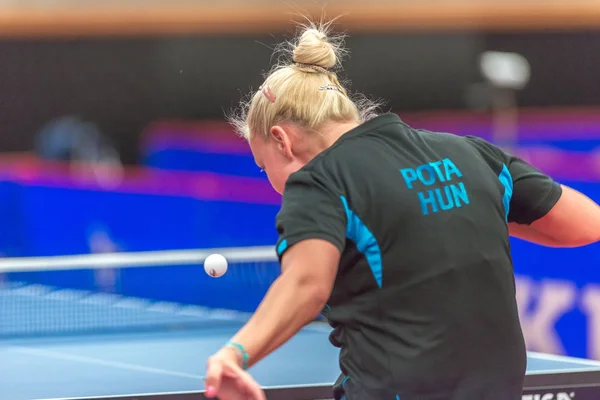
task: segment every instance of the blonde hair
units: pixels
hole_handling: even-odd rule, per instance
[[[240,109],[234,116],[230,116],[229,120],[239,135],[247,139],[257,135],[268,137],[271,127],[282,122],[291,122],[309,130],[318,131],[320,127],[329,122],[354,122],[361,123],[376,116],[375,111],[378,105],[361,95],[350,96],[332,69],[340,66],[341,56],[345,54],[342,36],[329,37],[331,22],[318,26],[311,24],[304,27],[295,42],[288,42],[279,48],[284,54],[283,60],[273,67],[259,90],[252,94],[249,101],[242,101]]]

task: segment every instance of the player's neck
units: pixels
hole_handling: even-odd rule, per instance
[[[300,152],[300,158],[304,164],[308,163],[316,156],[331,146],[347,132],[357,127],[359,124],[353,122],[351,123],[331,123],[322,127],[313,135],[311,135],[311,139],[309,142],[305,142],[304,147]]]
[[[360,125],[354,121],[349,123],[332,123],[328,124],[323,127],[319,131],[320,140],[318,142],[318,146],[320,147],[319,152],[324,150],[328,148],[341,138],[344,134]]]

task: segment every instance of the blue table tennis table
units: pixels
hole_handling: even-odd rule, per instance
[[[0,400],[94,399],[115,400],[189,400],[202,399],[203,377],[207,358],[238,330],[238,325],[233,324],[188,331],[155,332],[85,336],[8,340],[0,342]],[[328,339],[329,327],[316,323],[306,328],[283,347],[250,370],[260,384],[267,388],[268,399],[331,399],[331,385],[339,375],[337,349],[330,345]],[[523,400],[600,400],[600,362],[588,360],[534,353],[530,352]]]

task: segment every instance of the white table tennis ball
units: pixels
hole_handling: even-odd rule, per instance
[[[217,254],[211,254],[205,259],[204,264],[204,268],[207,274],[212,277],[217,278],[223,276],[226,272],[228,267],[228,263],[226,259],[223,255]]]

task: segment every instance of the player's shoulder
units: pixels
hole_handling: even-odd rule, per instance
[[[360,125],[341,136],[334,144],[322,152],[303,168],[308,171],[312,171],[316,173],[330,171],[337,165],[344,165],[348,167],[356,164],[356,160],[368,156],[372,154],[373,147],[378,138],[384,137],[388,140],[395,137],[402,137],[401,133],[405,132],[411,129],[396,114],[386,113],[364,122]]]
[[[506,157],[505,153],[499,148],[490,142],[480,137],[469,135],[460,135],[452,133],[434,132],[421,129],[415,129],[419,136],[429,144],[433,144],[435,141],[438,146],[450,151],[453,148],[457,148],[471,152],[473,152],[480,157],[489,162],[498,162],[504,160]]]
[[[481,158],[489,164],[503,164],[506,162],[507,156],[500,148],[486,140],[477,136],[473,136],[469,135],[463,137],[465,144],[469,146],[474,149]]]
[[[488,154],[491,156],[499,156],[500,151],[497,147],[490,142],[480,137],[471,135],[467,135],[462,137],[465,143],[480,152]]]

